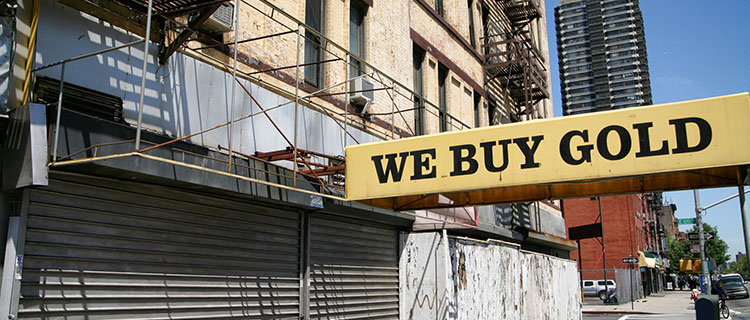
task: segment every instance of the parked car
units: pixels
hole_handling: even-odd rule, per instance
[[[734,273],[732,274],[726,274],[721,276],[720,280],[728,299],[745,298],[750,297],[747,289],[745,286],[743,278],[738,274]]]
[[[606,300],[605,289],[605,280],[582,280],[583,286],[583,292],[584,296],[598,296],[602,301]],[[616,290],[616,283],[612,280],[607,280],[607,288],[609,292],[610,297],[615,294]]]

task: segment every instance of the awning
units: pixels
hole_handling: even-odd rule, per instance
[[[639,267],[655,268],[656,264],[656,257],[652,254],[648,253],[644,253],[639,251],[638,261],[639,263]]]

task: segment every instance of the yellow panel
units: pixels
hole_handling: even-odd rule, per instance
[[[346,194],[348,200],[357,200],[379,206],[400,209],[485,204],[590,195],[721,186],[736,184],[740,167],[750,163],[750,149],[745,141],[750,134],[750,94],[744,93],[721,97],[526,122],[353,146],[346,148]]]

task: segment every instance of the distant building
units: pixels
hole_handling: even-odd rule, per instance
[[[604,1],[576,0],[564,0],[559,2],[555,12],[563,115],[569,115],[652,104],[648,65],[642,15],[637,0],[608,0]]]
[[[563,115],[571,115],[648,105],[652,103],[642,15],[637,0],[561,0],[555,10]],[[620,260],[629,256],[638,257],[645,295],[662,289],[663,270],[671,264],[663,257],[667,242],[664,234],[676,234],[677,228],[672,207],[663,207],[661,193],[622,195],[602,198],[603,233],[607,258],[602,258],[602,247],[596,239],[585,239],[581,241],[581,265],[583,279],[602,279],[606,262],[606,269],[629,268]],[[599,222],[599,211],[597,197],[565,200],[562,205],[567,228]],[[578,259],[578,252],[571,252],[571,258]]]
[[[664,240],[665,242],[670,237],[674,238],[678,238],[679,234],[678,223],[675,214],[677,207],[675,204],[668,204],[663,206],[662,212],[663,214],[659,217],[660,221],[659,221]]]

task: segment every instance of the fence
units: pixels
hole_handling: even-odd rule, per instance
[[[617,290],[616,289],[617,302],[621,304],[627,303],[644,297],[643,285],[641,273],[638,269],[607,269],[607,279],[615,281]],[[602,280],[603,278],[604,269],[586,269],[582,270],[584,280]]]

